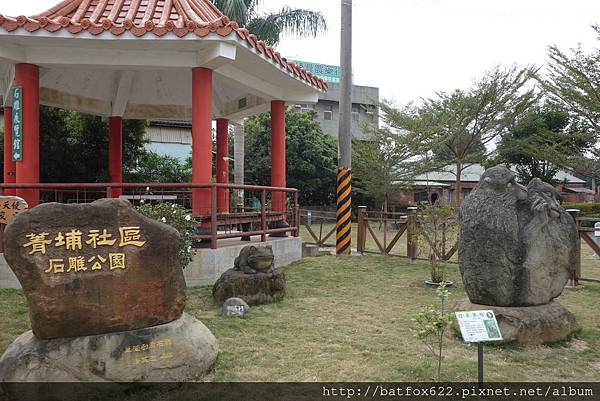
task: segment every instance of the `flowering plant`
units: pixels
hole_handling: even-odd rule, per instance
[[[138,212],[148,217],[171,226],[175,228],[180,234],[180,247],[179,254],[182,268],[185,268],[192,260],[194,252],[192,249],[192,234],[195,224],[195,222],[188,210],[178,204],[167,202],[161,202],[154,205],[142,201],[140,205],[136,208]]]

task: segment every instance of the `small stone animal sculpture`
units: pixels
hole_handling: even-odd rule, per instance
[[[272,248],[269,244],[268,246],[245,246],[240,252],[239,256],[235,259],[234,266],[234,270],[241,271],[247,274],[266,273],[272,273],[274,269],[274,257]]]
[[[504,166],[497,166],[487,170],[474,190],[464,200],[460,209],[460,221],[459,264],[466,291],[472,303],[496,306],[529,306],[546,304],[560,295],[571,273],[576,252],[577,228],[571,216],[561,208],[559,195],[554,187],[534,178],[526,188],[516,182],[514,173]]]

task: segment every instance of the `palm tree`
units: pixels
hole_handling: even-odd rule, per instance
[[[272,46],[278,43],[281,35],[286,34],[291,34],[304,37],[308,36],[315,37],[327,29],[326,21],[321,13],[302,9],[293,9],[286,6],[276,13],[272,13],[260,14],[258,10],[260,4],[260,0],[211,0],[213,4],[232,20],[236,21],[240,26],[246,28],[260,39]]]

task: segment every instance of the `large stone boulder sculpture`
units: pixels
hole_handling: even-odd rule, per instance
[[[516,341],[534,343],[534,337],[538,339],[547,337],[531,334],[541,327],[560,327],[553,336],[546,336],[553,341],[563,338],[576,328],[574,316],[562,306],[552,301],[560,295],[572,274],[577,250],[578,232],[574,220],[560,205],[559,194],[552,186],[535,178],[525,187],[516,182],[514,173],[504,166],[496,166],[485,171],[478,185],[464,200],[460,208],[459,264],[466,293],[470,301],[463,302],[455,307],[461,310],[471,310],[482,305],[490,307],[504,307],[498,311],[504,318],[504,328],[512,333],[510,337]],[[500,329],[503,330],[503,319],[499,318]],[[515,313],[511,315],[511,308],[519,308]]]
[[[179,257],[179,233],[171,227],[139,214],[128,201],[120,199],[104,199],[86,205],[43,204],[16,216],[6,227],[4,235],[5,258],[22,285],[29,307],[32,331],[26,332],[10,345],[0,360],[0,382],[91,381],[101,382],[180,381],[193,379],[206,372],[213,364],[217,355],[217,340],[199,320],[183,313],[186,298],[184,277]]]
[[[234,263],[234,267],[224,272],[213,286],[213,297],[215,301],[221,303],[232,297],[237,297],[242,299],[250,305],[277,301],[282,299],[285,294],[285,276],[283,270],[274,268],[274,256],[271,246],[251,246],[243,247]]]
[[[179,233],[172,227],[141,215],[125,200],[104,199],[90,204],[68,204],[50,203],[39,206],[17,216],[5,229],[5,258],[19,280],[27,297],[33,331],[38,338],[45,339],[91,335],[142,328],[167,323],[181,317],[185,303],[185,282],[179,262]]]
[[[572,217],[561,208],[556,190],[550,185],[535,179],[526,188],[516,182],[514,173],[504,166],[497,166],[487,170],[482,176],[480,183],[464,200],[460,208],[459,264],[466,291],[471,301],[480,304],[502,306],[529,306],[546,304],[559,296],[572,273],[577,247],[577,229]]]

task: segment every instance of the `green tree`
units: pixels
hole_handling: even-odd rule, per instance
[[[159,182],[166,183],[187,182],[191,182],[191,163],[183,163],[178,159],[174,157],[166,155],[160,155],[151,151],[144,151],[137,160],[137,164],[136,168],[129,172],[125,178],[126,181],[135,182]]]
[[[548,104],[532,109],[519,120],[513,130],[503,136],[496,150],[496,155],[493,159],[496,165],[499,161],[508,165],[515,165],[521,182],[527,182],[536,177],[546,182],[556,183],[554,177],[559,170],[559,166],[552,162],[554,152],[559,152],[562,157],[568,158],[582,156],[595,141],[593,132],[587,131],[580,131],[581,127],[571,123],[569,113],[553,105]]]
[[[432,169],[440,169],[450,161],[456,165],[454,173],[456,177],[455,192],[455,202],[460,203],[462,193],[461,174],[471,163],[483,161],[487,154],[486,145],[509,132],[517,119],[525,113],[538,100],[533,88],[526,87],[535,70],[529,68],[519,69],[515,67],[505,68],[496,67],[481,78],[469,90],[456,90],[450,93],[440,92],[434,99],[426,99],[421,107],[407,107],[397,112],[401,114],[398,121],[402,123],[400,127],[416,134],[414,144],[423,154],[423,159]],[[445,156],[436,158],[435,153]]]
[[[108,122],[99,117],[42,106],[40,110],[40,169],[42,182],[108,182]],[[144,154],[144,134],[147,124],[145,120],[123,120],[123,169],[125,176],[135,169],[137,160]]]
[[[277,44],[283,34],[292,34],[304,37],[309,36],[316,37],[319,33],[324,32],[327,28],[326,21],[321,13],[303,9],[295,9],[285,6],[277,12],[273,13],[259,13],[260,0],[211,0],[213,4],[232,20],[236,21],[240,26],[246,28],[253,33],[260,39],[271,45]]]
[[[412,179],[418,172],[412,159],[415,155],[414,148],[414,135],[400,128],[400,124],[398,120],[399,115],[390,103],[382,102],[380,106],[383,128],[366,124],[362,127],[367,136],[367,141],[355,140],[353,146],[353,176],[356,189],[379,204],[383,212],[387,212],[390,196],[407,187]]]
[[[539,81],[547,92],[550,99],[579,118],[583,122],[600,133],[600,49],[596,48],[590,53],[585,53],[580,46],[571,50],[570,54],[565,53],[556,46],[549,46],[549,59],[547,78],[538,77]],[[600,36],[600,27],[595,25],[594,29]]]
[[[549,98],[568,112],[571,118],[580,126],[582,131],[594,132],[597,139],[600,133],[600,48],[596,48],[587,54],[580,46],[567,53],[562,51],[556,46],[550,46],[549,53],[548,73],[546,77],[538,76],[538,80],[546,91]],[[587,154],[566,155],[561,154],[559,145],[556,149],[548,148],[553,162],[561,166],[572,170],[584,175],[600,178],[600,151],[594,147],[589,147]],[[600,37],[600,26],[595,26],[593,28]]]
[[[337,145],[335,139],[324,133],[316,120],[314,112],[304,113],[294,109],[287,109],[286,114],[286,158],[287,186],[300,189],[300,204],[313,206],[331,204],[335,198],[337,163]],[[271,185],[271,142],[270,113],[264,113],[259,115],[248,118],[245,123],[245,174],[247,182],[257,185]]]

